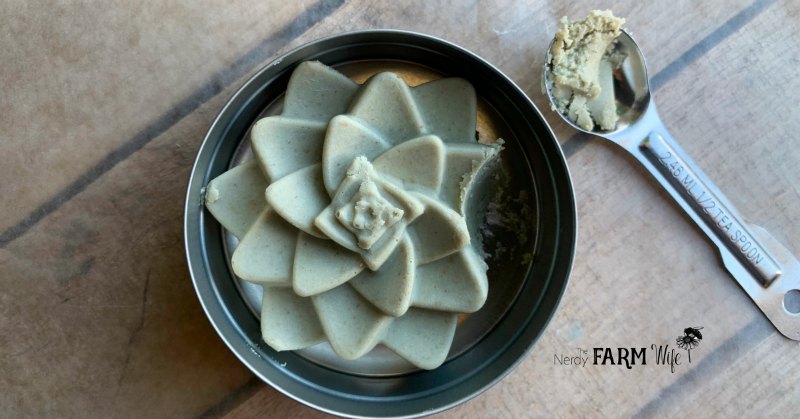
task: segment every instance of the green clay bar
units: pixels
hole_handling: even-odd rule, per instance
[[[296,350],[326,342],[342,359],[357,359],[381,344],[419,368],[432,369],[442,365],[450,349],[460,313],[470,313],[482,308],[488,293],[487,266],[470,235],[464,211],[465,200],[478,172],[501,151],[501,143],[490,147],[475,141],[477,111],[475,90],[465,79],[447,78],[411,87],[395,73],[378,73],[361,85],[319,62],[301,63],[290,78],[282,115],[263,118],[251,129],[254,160],[229,170],[210,182],[206,190],[206,207],[222,226],[241,240],[232,255],[232,269],[238,277],[263,286],[261,326],[263,340],[275,350]]]

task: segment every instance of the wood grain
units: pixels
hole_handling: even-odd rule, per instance
[[[797,344],[779,336],[724,270],[706,239],[633,160],[610,144],[576,135],[548,109],[538,84],[544,51],[561,15],[579,16],[592,8],[610,7],[623,16],[647,55],[650,73],[665,80],[654,93],[663,119],[680,143],[749,219],[767,228],[796,255],[800,253],[800,149],[796,148],[800,119],[792,98],[800,86],[795,70],[800,63],[800,6],[790,1],[679,1],[655,5],[632,1],[522,2],[373,2],[352,0],[342,3],[237,3],[220,8],[213,3],[113,4],[88,3],[48,7],[34,3],[3,3],[0,15],[0,81],[9,88],[0,101],[0,118],[7,130],[0,159],[3,182],[0,228],[25,227],[0,247],[0,391],[0,417],[325,417],[277,392],[252,376],[218,338],[198,304],[185,265],[181,240],[184,191],[194,155],[215,114],[246,77],[277,54],[316,38],[351,29],[398,28],[434,34],[477,52],[512,77],[544,112],[559,140],[571,149],[569,161],[579,206],[580,232],[574,273],[562,304],[534,351],[504,380],[474,400],[440,415],[444,417],[673,416],[790,416],[800,408]],[[674,373],[654,364],[631,369],[607,366],[568,367],[554,364],[553,356],[583,348],[670,344],[689,325],[704,325],[704,341],[692,354],[692,365],[680,365]]]
[[[8,149],[0,173],[3,178],[23,177],[36,184],[34,189],[16,182],[6,182],[0,185],[0,194],[5,197],[0,207],[0,231],[11,229],[33,211],[47,212],[79,191],[86,185],[83,176],[96,177],[155,137],[249,71],[254,69],[314,23],[320,16],[335,9],[340,2],[326,2],[308,9],[300,3],[285,2],[272,6],[264,2],[244,2],[233,8],[219,9],[215,2],[196,2],[190,7],[177,2],[155,3],[147,7],[134,7],[127,3],[108,4],[89,1],[59,4],[51,8],[48,3],[22,2],[21,8],[8,1],[1,6],[6,48],[0,52],[0,81],[6,86],[0,122],[14,131],[5,142]],[[54,170],[59,176],[49,176]]]

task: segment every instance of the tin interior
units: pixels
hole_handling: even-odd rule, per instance
[[[370,416],[404,416],[439,411],[480,393],[508,372],[532,346],[552,314],[565,287],[574,254],[576,226],[573,192],[562,153],[546,123],[524,94],[500,72],[467,51],[432,37],[397,31],[367,31],[324,39],[297,49],[260,71],[234,96],[213,125],[199,153],[188,192],[186,220],[187,255],[198,294],[212,323],[232,350],[256,374],[282,392],[302,402],[330,413]],[[487,206],[501,201],[523,221],[498,227],[484,235],[483,249],[488,253],[490,292],[485,307],[476,313],[462,318],[447,363],[432,371],[418,371],[383,347],[356,361],[339,361],[324,344],[297,352],[275,352],[261,341],[258,319],[260,290],[233,277],[227,261],[236,239],[226,235],[202,207],[201,188],[218,175],[249,156],[248,128],[262,116],[279,113],[285,88],[294,65],[302,61],[317,59],[360,82],[378,71],[395,71],[413,85],[444,76],[464,77],[474,85],[479,98],[478,132],[483,139],[503,138],[507,146],[497,167],[477,187],[468,217],[473,225],[485,225]],[[498,190],[507,190],[506,198],[498,198]]]

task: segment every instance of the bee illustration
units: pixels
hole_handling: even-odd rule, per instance
[[[684,329],[684,334],[687,335],[696,337],[699,341],[703,339],[700,329],[703,329],[703,327],[690,327]]]

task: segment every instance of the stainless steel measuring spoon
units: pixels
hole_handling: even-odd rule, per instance
[[[794,340],[800,340],[800,262],[764,229],[745,221],[731,203],[675,141],[659,118],[650,91],[645,60],[639,47],[624,29],[613,48],[627,56],[621,67],[614,73],[614,87],[619,121],[614,131],[584,130],[563,114],[558,113],[566,122],[580,131],[607,139],[622,147],[639,161],[701,229],[719,250],[725,267],[771,322],[783,335]],[[550,101],[555,104],[550,76],[550,48],[542,77]]]

